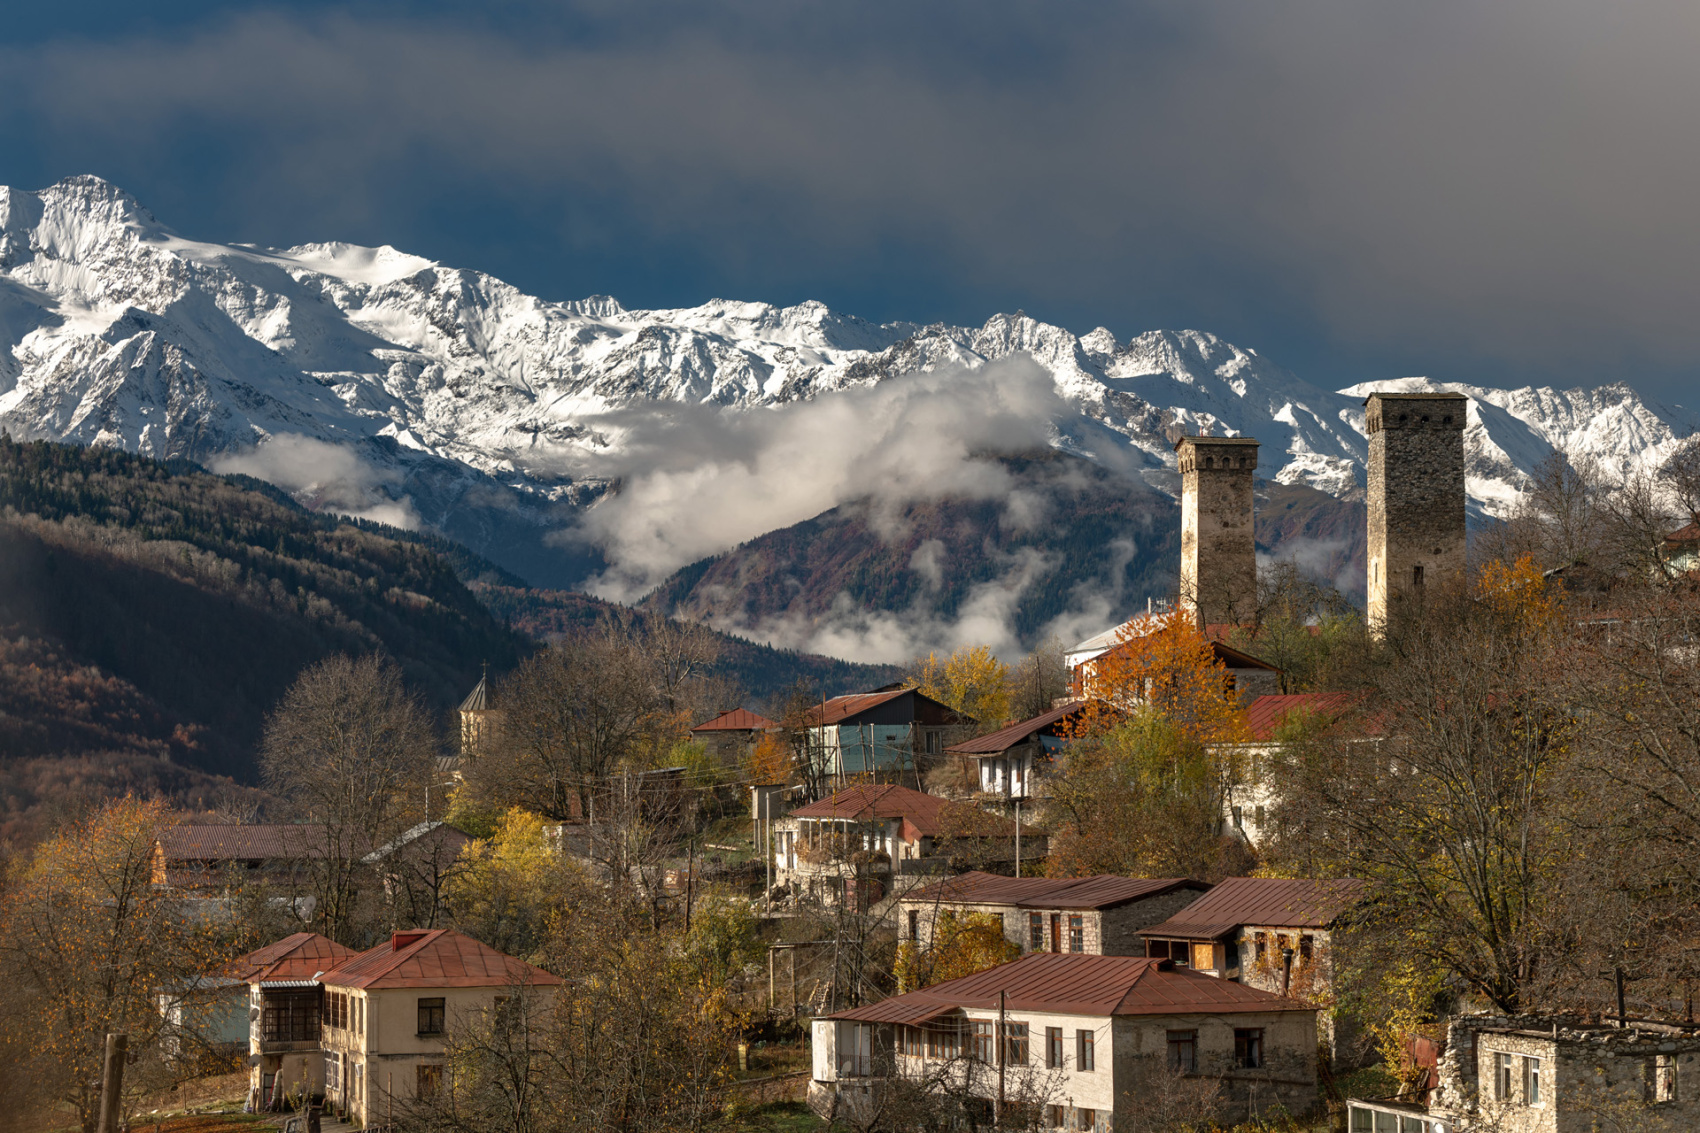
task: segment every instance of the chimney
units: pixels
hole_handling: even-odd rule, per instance
[[[399,931],[392,933],[391,947],[393,951],[398,952],[410,947],[430,934],[430,930],[411,930],[409,931]]]
[[[1409,394],[1375,392],[1365,400],[1369,459],[1368,474],[1367,621],[1372,634],[1382,635],[1393,607],[1402,601],[1420,601],[1427,590],[1457,587],[1465,573],[1466,529],[1466,493],[1463,436],[1468,400],[1464,394],[1443,392]]]
[[[1182,541],[1179,600],[1201,628],[1213,624],[1235,624],[1251,614],[1256,602],[1256,575],[1253,486],[1259,442],[1252,438],[1185,436],[1176,443],[1182,482]]]

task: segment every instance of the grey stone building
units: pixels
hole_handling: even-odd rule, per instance
[[[1368,475],[1367,621],[1373,632],[1384,627],[1394,606],[1402,600],[1420,600],[1425,591],[1458,585],[1466,568],[1466,501],[1463,433],[1469,400],[1462,394],[1438,391],[1419,393],[1373,393],[1365,400],[1369,458]]]
[[[1259,443],[1248,437],[1210,437],[1186,436],[1175,442],[1182,481],[1182,542],[1178,601],[1202,626],[1241,623],[1255,611],[1256,575],[1253,486]]]

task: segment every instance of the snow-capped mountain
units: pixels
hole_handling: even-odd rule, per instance
[[[1262,474],[1344,496],[1363,480],[1362,396],[1370,384],[1333,392],[1310,384],[1257,354],[1200,331],[1153,331],[1123,343],[1102,327],[1080,336],[1019,314],[994,316],[982,328],[869,323],[811,302],[789,307],[715,300],[690,309],[631,311],[609,298],[546,302],[480,272],[450,268],[394,249],[317,243],[282,250],[195,242],[164,226],[127,193],[95,177],[74,177],[36,193],[0,188],[0,424],[15,435],[104,445],[256,471],[329,506],[391,518],[420,518],[499,557],[515,523],[541,530],[562,523],[560,509],[592,502],[608,485],[610,461],[623,447],[620,412],[641,405],[692,403],[731,412],[758,410],[946,368],[976,368],[1024,352],[1049,374],[1068,409],[1053,422],[1053,443],[1065,450],[1156,471],[1174,464],[1166,428],[1251,434],[1263,441]],[[1470,492],[1485,512],[1503,511],[1529,469],[1556,446],[1620,469],[1658,460],[1674,442],[1674,422],[1619,384],[1588,390],[1470,388]],[[343,466],[324,444],[342,446],[358,458]],[[1411,389],[1424,383],[1410,378],[1374,386]]]

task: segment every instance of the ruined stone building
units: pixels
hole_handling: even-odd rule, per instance
[[[1455,586],[1463,579],[1466,562],[1466,494],[1463,434],[1469,400],[1462,394],[1447,392],[1401,393],[1374,392],[1365,400],[1368,438],[1368,476],[1367,621],[1373,633],[1384,628],[1392,608],[1401,600],[1419,600],[1426,590]]]

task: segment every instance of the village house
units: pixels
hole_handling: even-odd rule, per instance
[[[1365,700],[1362,693],[1327,692],[1315,693],[1261,695],[1246,706],[1243,717],[1248,740],[1243,743],[1217,746],[1217,750],[1234,756],[1225,762],[1234,771],[1224,794],[1224,818],[1228,832],[1255,847],[1267,839],[1271,832],[1271,817],[1279,795],[1272,775],[1274,758],[1282,752],[1289,730],[1305,726],[1334,727]]]
[[[1045,856],[1048,841],[1040,830],[1015,824],[969,805],[894,784],[860,784],[799,808],[773,822],[776,884],[797,894],[832,903],[859,889],[862,900],[878,900],[893,879],[944,871],[952,855],[970,855],[985,863],[1009,863],[1012,869],[1019,856],[1034,864]]]
[[[1466,1133],[1475,1129],[1497,1133],[1592,1133],[1596,1130],[1635,1130],[1639,1133],[1674,1133],[1700,1128],[1700,1027],[1628,1020],[1621,1026],[1577,1016],[1518,1016],[1468,1015],[1451,1018],[1437,1069],[1437,1082],[1425,1101],[1348,1099],[1349,1133]]]
[[[395,932],[388,941],[348,959],[322,977],[324,1016],[322,1039],[325,1103],[363,1127],[392,1124],[415,1100],[432,1096],[443,1086],[446,1036],[472,1016],[524,1007],[544,989],[560,986],[560,978],[502,953],[454,930]]]
[[[887,688],[867,693],[837,696],[811,708],[804,716],[808,749],[817,777],[841,785],[847,777],[868,774],[916,773],[917,764],[941,755],[949,744],[966,737],[976,721],[913,688]]]
[[[251,1069],[248,1107],[254,1111],[279,1108],[289,1099],[321,1098],[325,1089],[324,1062],[320,1049],[322,993],[318,979],[329,970],[354,956],[354,952],[319,934],[301,931],[231,962],[222,973],[242,989]]]
[[[781,728],[779,724],[747,709],[737,708],[720,714],[690,729],[691,739],[703,745],[708,752],[726,761],[738,761],[750,755],[763,736]]]
[[[1069,740],[1069,727],[1087,707],[1085,701],[1071,701],[1047,712],[988,734],[952,745],[946,749],[947,754],[961,760],[965,766],[965,778],[983,797],[977,801],[1004,809],[1032,800],[1037,804],[1042,793],[1041,779],[1056,754]]]
[[[1147,946],[1138,931],[1164,921],[1209,891],[1210,884],[1188,879],[1138,879],[1107,875],[1078,878],[1009,877],[974,871],[907,892],[901,900],[903,937],[923,950],[931,946],[938,921],[947,912],[959,917],[977,912],[999,917],[1006,938],[1026,952],[1078,953],[1144,956]]]
[[[1135,649],[1139,638],[1163,628],[1172,618],[1186,616],[1179,612],[1144,614],[1076,645],[1065,656],[1074,689],[1079,696],[1107,695],[1101,687],[1100,672],[1106,663]],[[1258,697],[1279,692],[1281,672],[1278,667],[1227,644],[1224,639],[1236,628],[1230,625],[1210,625],[1203,628],[1209,640],[1214,661],[1222,667],[1228,687],[1242,703],[1249,703]]]
[[[965,1092],[981,1101],[985,1117],[1000,1103],[1039,1107],[1045,1127],[1103,1133],[1127,1125],[1161,1075],[1210,1077],[1220,1083],[1228,1122],[1279,1112],[1306,1114],[1317,1100],[1316,1010],[1310,1005],[1232,982],[1212,979],[1158,958],[1055,954],[1046,952],[813,1021],[809,1105],[823,1117],[849,1116],[881,1103],[881,1093],[904,1081]]]
[[[1149,956],[1167,958],[1194,971],[1305,1000],[1329,1011],[1321,1020],[1322,1035],[1337,1059],[1345,1052],[1356,1030],[1332,1014],[1335,964],[1333,954],[1334,931],[1363,897],[1366,883],[1355,879],[1229,878],[1163,922],[1141,930]]]

